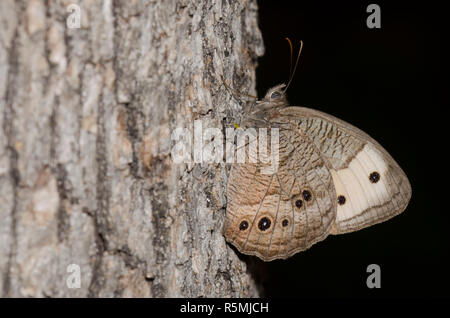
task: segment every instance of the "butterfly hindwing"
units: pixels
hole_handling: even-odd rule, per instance
[[[252,163],[234,164],[229,176],[227,192],[228,201],[226,222],[224,228],[224,234],[227,240],[238,248],[242,253],[255,255],[266,261],[278,258],[286,258],[300,251],[307,249],[313,244],[323,239],[328,235],[335,220],[337,203],[334,199],[336,195],[332,175],[326,161],[322,159],[320,152],[307,135],[302,133],[293,127],[291,121],[282,119],[278,123],[280,131],[279,158],[278,168],[274,174],[266,174],[262,173],[264,166],[262,162]]]

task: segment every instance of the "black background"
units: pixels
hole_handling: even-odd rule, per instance
[[[449,297],[449,209],[446,204],[438,203],[440,188],[429,176],[443,177],[439,161],[448,161],[442,150],[436,147],[428,135],[430,131],[436,136],[440,128],[435,122],[443,116],[438,111],[443,106],[438,91],[443,85],[438,76],[443,68],[437,24],[440,20],[436,15],[445,9],[438,6],[428,7],[410,2],[375,1],[381,8],[381,29],[370,29],[366,26],[367,6],[373,2],[355,1],[320,2],[316,1],[258,1],[260,22],[266,53],[259,61],[257,72],[257,88],[260,99],[268,88],[289,80],[289,47],[285,37],[289,37],[295,46],[294,51],[298,50],[300,39],[305,43],[297,71],[287,93],[290,104],[314,108],[329,113],[362,129],[383,145],[407,174],[413,189],[412,200],[404,213],[384,223],[353,233],[329,237],[311,248],[288,259],[264,263],[256,260],[255,272],[261,282],[268,297],[314,297],[318,296],[339,297],[353,296],[374,297],[383,296]],[[381,289],[368,289],[366,267],[373,263],[381,266]]]

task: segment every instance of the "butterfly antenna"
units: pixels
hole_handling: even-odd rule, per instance
[[[302,51],[303,45],[303,41],[300,40],[300,46],[296,62],[292,73],[291,74],[290,79],[284,90],[284,92],[285,92],[291,83],[297,68],[300,56]],[[291,46],[292,48],[292,43]]]
[[[284,38],[288,41],[290,48],[290,67],[289,76],[290,78],[292,74],[293,56],[293,46],[291,41],[288,37]]]

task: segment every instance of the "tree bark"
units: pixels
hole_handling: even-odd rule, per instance
[[[175,164],[171,155],[171,133],[178,127],[185,127],[193,131],[194,120],[201,120],[203,127],[223,127],[242,107],[222,83],[221,77],[242,91],[254,93],[256,59],[263,54],[263,43],[257,23],[256,0],[242,1],[89,1],[1,0],[0,8],[0,296],[7,297],[251,297],[260,295],[247,263],[225,242],[222,231],[226,207],[226,184],[229,166],[222,164]],[[67,24],[68,7],[73,1],[81,10],[81,28],[70,29]],[[81,284],[74,288],[68,281],[72,274],[71,263],[79,267]]]

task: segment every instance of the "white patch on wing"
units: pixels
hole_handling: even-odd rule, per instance
[[[342,195],[346,198],[345,204],[341,205],[337,204],[337,210],[336,223],[358,215],[363,211],[371,207],[383,204],[387,202],[392,198],[389,192],[388,183],[385,178],[388,167],[380,154],[368,145],[365,145],[364,147],[349,164],[347,168],[335,171],[331,169],[331,174],[333,178],[337,196]],[[369,178],[371,172],[378,172],[380,176],[380,180],[376,183],[372,183]],[[376,215],[371,216],[376,218]]]
[[[337,204],[337,211],[336,222],[341,221],[341,220],[350,218],[352,214],[353,209],[352,206],[353,205],[349,198],[346,187],[344,186],[340,180],[340,179],[335,170],[330,170],[333,180],[337,196],[339,197],[341,194],[346,199],[345,204],[341,205]]]

